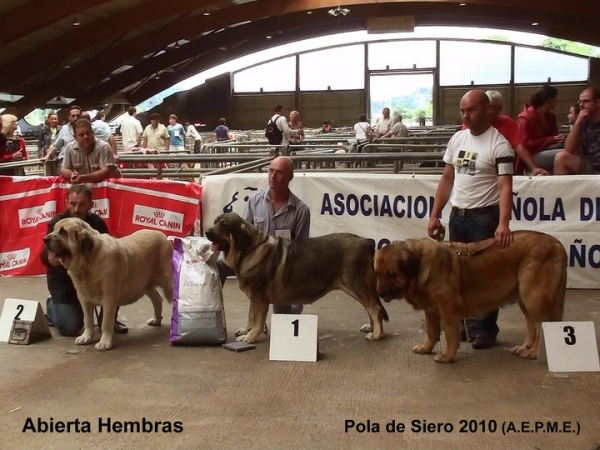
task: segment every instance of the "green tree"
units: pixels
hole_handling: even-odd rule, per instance
[[[504,42],[512,42],[508,37],[500,35],[489,35],[484,39],[497,41]]]
[[[562,39],[552,38],[546,38],[541,44],[542,47],[555,49],[564,51],[585,56],[600,57],[600,48],[585,44]]]

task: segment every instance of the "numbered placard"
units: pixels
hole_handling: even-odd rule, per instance
[[[600,371],[600,364],[594,323],[590,321],[583,322],[543,322],[542,327],[542,336],[540,345],[539,362],[548,361],[549,372],[587,372]]]
[[[271,319],[270,348],[270,352],[269,356],[270,360],[285,361],[302,361],[317,362],[318,316],[306,314],[272,314]]]
[[[0,342],[19,341],[23,343],[28,343],[30,335],[43,335],[52,336],[41,306],[37,301],[8,298],[5,300],[0,319]],[[29,328],[29,333],[25,342],[22,338],[24,328]],[[13,337],[13,332],[19,335]],[[26,325],[29,321],[30,328]]]

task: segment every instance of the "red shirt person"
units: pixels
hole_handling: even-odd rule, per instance
[[[501,114],[503,106],[503,98],[499,91],[487,91],[486,94],[490,101],[490,122],[493,127],[497,129],[504,138],[508,140],[516,154],[517,160],[515,174],[523,174],[523,162],[527,166],[533,175],[548,175],[547,171],[537,166],[533,157],[524,146],[522,136],[516,122],[510,116]],[[463,123],[462,128],[463,130],[468,127]]]
[[[18,120],[16,116],[9,114],[4,114],[2,117],[2,131],[0,134],[0,175],[6,175],[10,176],[24,173],[23,168],[11,169],[2,169],[1,164],[4,163],[27,160],[27,155],[25,141],[21,136],[14,135],[18,125]]]

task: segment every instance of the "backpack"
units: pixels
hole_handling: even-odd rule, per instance
[[[265,136],[270,144],[274,145],[278,145],[282,143],[283,139],[283,134],[281,130],[277,127],[276,123],[279,118],[283,116],[279,115],[274,121],[271,118],[267,124],[265,132]]]

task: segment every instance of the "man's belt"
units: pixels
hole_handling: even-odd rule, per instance
[[[499,211],[499,205],[491,205],[483,207],[468,209],[463,209],[455,207],[452,208],[452,213],[462,218],[477,217],[475,216],[490,214],[495,213]]]

